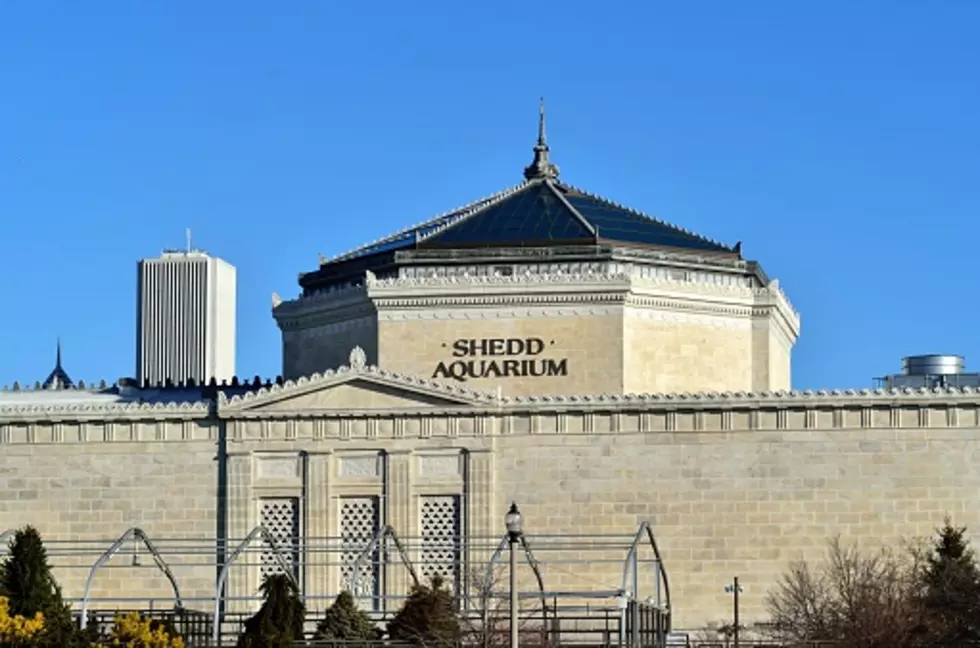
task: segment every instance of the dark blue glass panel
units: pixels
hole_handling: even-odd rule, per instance
[[[641,244],[709,251],[730,251],[729,248],[707,241],[666,224],[660,223],[598,199],[569,191],[565,196],[569,203],[587,220],[597,229],[599,238]]]
[[[381,252],[390,251],[411,247],[416,239],[416,233],[420,236],[424,236],[444,225],[448,221],[459,216],[457,212],[427,222],[397,235],[392,236],[375,244],[366,245],[343,256],[338,260],[347,260],[362,257]]]
[[[553,191],[543,184],[532,184],[496,204],[481,211],[427,240],[425,244],[449,245],[517,245],[556,241],[592,240],[592,235],[589,230],[562,201]]]

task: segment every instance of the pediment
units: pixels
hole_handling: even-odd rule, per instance
[[[319,410],[348,411],[382,410],[401,411],[415,409],[485,405],[497,401],[495,396],[427,380],[398,375],[372,367],[342,367],[337,370],[289,381],[281,385],[224,400],[219,405],[220,409],[231,412],[280,411],[314,411]]]

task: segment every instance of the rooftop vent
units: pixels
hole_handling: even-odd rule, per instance
[[[980,387],[980,373],[965,373],[965,360],[963,356],[944,354],[928,354],[924,355],[907,356],[902,359],[903,372],[875,379],[876,386],[882,388],[901,388],[974,387]]]

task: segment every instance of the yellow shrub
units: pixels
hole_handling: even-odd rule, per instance
[[[9,602],[7,598],[0,596],[0,646],[18,647],[31,645],[33,639],[44,632],[44,615],[39,612],[31,620],[20,615],[11,616],[9,612]]]
[[[185,648],[182,638],[178,636],[171,636],[161,627],[151,630],[151,620],[141,618],[139,614],[134,612],[124,616],[117,616],[110,637],[108,644],[99,644],[97,648]]]

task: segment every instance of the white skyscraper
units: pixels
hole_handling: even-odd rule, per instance
[[[215,379],[219,382],[231,379],[235,374],[236,324],[236,269],[227,262],[192,249],[185,251],[165,251],[160,258],[142,259],[138,265],[137,359],[136,377],[140,383],[163,384],[169,380],[177,385],[192,380],[199,384]]]

